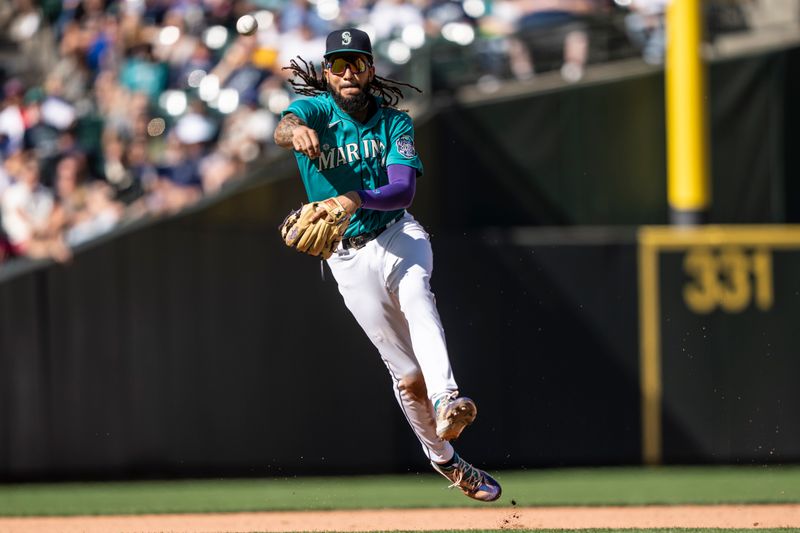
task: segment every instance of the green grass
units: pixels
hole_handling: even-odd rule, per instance
[[[259,511],[266,510],[309,510],[375,508],[445,507],[488,505],[467,499],[456,490],[446,490],[446,480],[437,475],[421,475],[305,478],[301,477],[252,480],[213,480],[107,483],[79,483],[0,485],[0,516]],[[611,468],[497,472],[497,478],[503,483],[504,493],[500,501],[489,505],[510,506],[513,502],[520,506],[758,503],[800,502],[800,467],[699,467],[695,468]]]

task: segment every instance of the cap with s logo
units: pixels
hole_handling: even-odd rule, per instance
[[[332,32],[327,36],[326,43],[326,50],[324,56],[325,58],[337,53],[360,53],[372,57],[372,48],[370,38],[366,32],[353,28],[345,28],[347,29],[337,30]]]

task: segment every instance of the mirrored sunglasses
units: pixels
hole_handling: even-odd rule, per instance
[[[326,64],[327,68],[334,74],[338,76],[342,76],[347,68],[349,67],[353,74],[360,74],[364,72],[368,69],[368,63],[361,57],[346,59],[342,57],[339,57],[334,59]]]

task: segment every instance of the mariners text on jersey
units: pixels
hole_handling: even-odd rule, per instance
[[[375,112],[363,123],[355,120],[337,106],[330,94],[326,93],[313,97],[295,100],[283,113],[293,113],[317,133],[320,145],[320,156],[311,159],[300,151],[294,152],[309,201],[319,201],[355,190],[374,190],[388,184],[388,167],[394,164],[400,164],[414,168],[419,178],[423,173],[423,165],[414,147],[414,133],[412,120],[406,113],[382,105],[380,98],[375,96]],[[375,231],[401,216],[404,210],[400,209],[386,211],[361,208],[353,214],[345,235],[349,237]]]
[[[364,139],[362,143],[348,143],[344,146],[329,147],[327,144],[322,146],[318,160],[318,170],[322,171],[364,159],[379,157],[383,166],[385,166],[385,144],[377,139]]]

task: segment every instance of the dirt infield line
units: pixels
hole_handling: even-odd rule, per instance
[[[477,508],[362,510],[351,511],[157,515],[0,518],[0,533],[37,533],[48,532],[69,533],[158,533],[169,532],[194,533],[268,531],[342,531],[474,529],[540,529],[708,527],[717,528],[757,528],[800,527],[800,504],[784,505],[655,506],[629,507]]]

